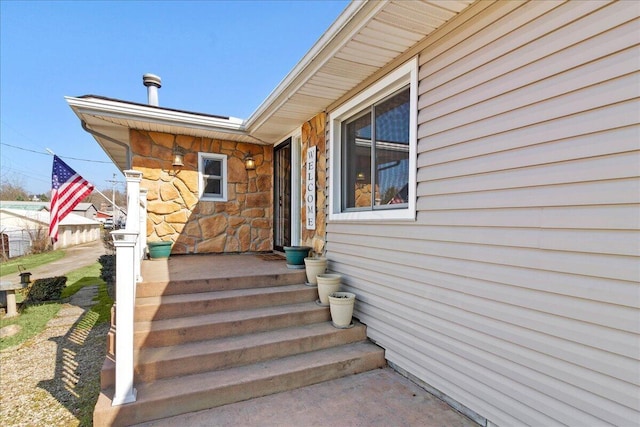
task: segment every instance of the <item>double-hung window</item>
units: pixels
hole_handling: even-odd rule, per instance
[[[330,219],[341,220],[415,219],[416,179],[416,150],[417,66],[415,59],[397,69],[386,77],[345,104],[330,115],[331,157],[332,186]]]
[[[227,155],[208,153],[199,153],[199,192],[201,200],[210,201],[227,201]]]

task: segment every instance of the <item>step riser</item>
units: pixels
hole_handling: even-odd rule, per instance
[[[159,305],[137,305],[135,315],[137,321],[145,321],[166,319],[228,311],[240,310],[300,303],[314,301],[318,298],[317,289],[312,287],[304,287],[306,288],[293,291],[287,290],[263,294],[223,298],[213,298],[197,301],[168,303],[164,302]]]
[[[382,367],[385,365],[384,352],[381,350],[347,360],[336,362],[322,366],[318,366],[261,379],[228,385],[213,392],[208,390],[173,396],[151,402],[138,402],[132,405],[123,405],[114,410],[107,406],[109,399],[104,392],[100,394],[94,417],[94,426],[123,426],[158,419],[220,406],[280,392],[290,390]],[[108,408],[105,412],[97,408]]]
[[[242,320],[199,325],[187,328],[180,328],[158,331],[135,331],[134,346],[137,349],[144,347],[161,347],[225,337],[290,327],[298,325],[306,325],[330,320],[330,313],[328,307],[319,309],[312,309],[303,312],[285,313],[259,318],[251,318]]]
[[[306,275],[305,270],[291,270],[291,272],[284,274],[274,274],[268,275],[215,278],[200,280],[173,280],[169,282],[155,282],[151,283],[143,282],[138,284],[136,288],[136,297],[143,297],[184,294],[187,293],[196,293],[216,291],[267,287],[305,283],[306,279]]]
[[[230,368],[249,364],[275,358],[279,358],[366,340],[366,329],[362,324],[346,330],[336,330],[329,333],[303,337],[286,341],[271,342],[266,344],[215,353],[201,354],[184,358],[140,364],[139,360],[135,362],[135,382],[149,382],[164,378]],[[101,375],[101,385],[103,389],[114,386],[115,370],[112,362],[102,368]]]

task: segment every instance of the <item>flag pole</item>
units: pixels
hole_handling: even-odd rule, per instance
[[[122,210],[120,207],[115,204],[115,201],[110,199],[99,190],[98,189],[94,187],[93,191],[94,191],[100,195],[111,204],[113,205],[114,209],[116,209],[116,207],[119,211],[123,211]],[[51,149],[47,148],[45,148],[46,151],[53,156],[55,156],[55,154]]]
[[[122,209],[115,204],[115,202],[110,199],[99,190],[96,188],[95,187],[93,191],[94,191],[100,195],[104,198],[111,204],[113,205],[113,207],[118,209],[118,210],[122,211]]]

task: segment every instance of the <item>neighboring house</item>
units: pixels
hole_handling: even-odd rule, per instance
[[[111,205],[106,203],[102,203],[100,209],[96,213],[94,218],[102,223],[104,223],[106,219],[111,219],[118,223],[122,223],[126,222],[127,213],[123,208],[117,207],[114,214],[114,210]]]
[[[24,210],[36,210],[38,211],[43,210],[50,211],[50,202],[19,201],[0,201],[0,208]],[[91,203],[80,203],[73,209],[73,213],[91,219],[95,219],[96,215],[98,212],[97,208]]]
[[[4,259],[12,258],[24,255],[29,253],[31,249],[33,236],[40,233],[41,225],[35,225],[30,221],[21,220],[19,225],[10,225],[6,222],[13,223],[14,221],[3,215],[0,220],[0,251]],[[9,209],[23,211],[43,211],[48,213],[49,206],[49,202],[19,201],[0,201],[0,210]]]
[[[80,203],[73,209],[73,213],[84,217],[90,219],[96,219],[98,211],[94,204],[90,203]]]
[[[111,212],[99,211],[98,211],[94,219],[102,223],[104,223],[107,218],[112,218],[112,216]]]
[[[247,121],[87,95],[66,99],[80,120],[121,170],[134,169],[143,173],[142,187],[148,189],[148,240],[173,240],[173,254],[265,251],[291,244],[306,244],[329,257],[331,270],[342,273],[347,287],[359,296],[355,315],[367,325],[369,337],[385,349],[389,363],[445,398],[497,425],[637,425],[640,421],[640,228],[638,31],[640,8],[636,2],[379,1],[352,3]],[[310,165],[315,172],[315,205],[305,206],[306,173]],[[317,148],[315,164],[307,164],[308,147]],[[245,156],[255,159],[256,169],[245,170]]]
[[[48,212],[50,203],[48,202],[19,201],[0,201],[0,209],[7,209],[30,210],[36,210],[34,211],[47,210]]]
[[[0,209],[0,230],[6,227],[12,230],[12,234],[16,234],[19,229],[23,240],[29,239],[30,243],[29,248],[35,240],[49,239],[48,234],[50,218],[50,212],[43,210],[39,211],[31,210],[9,209]],[[100,239],[101,233],[100,222],[70,213],[60,223],[59,228],[58,241],[54,244],[53,248],[58,249],[90,242]],[[8,234],[10,244],[11,242],[11,234]],[[25,249],[23,253],[29,252]],[[10,256],[18,256],[18,254]]]

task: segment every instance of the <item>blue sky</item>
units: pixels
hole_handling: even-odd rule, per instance
[[[100,189],[109,188],[114,172],[122,182],[122,176],[90,135],[82,130],[78,119],[64,100],[64,96],[99,95],[146,104],[146,89],[142,84],[142,74],[151,72],[163,78],[158,100],[161,106],[246,119],[288,73],[346,7],[348,0],[297,1],[68,1],[44,2],[1,0],[0,7],[0,180],[20,183],[32,193],[44,193],[50,190],[52,156],[43,154],[48,147]]]

